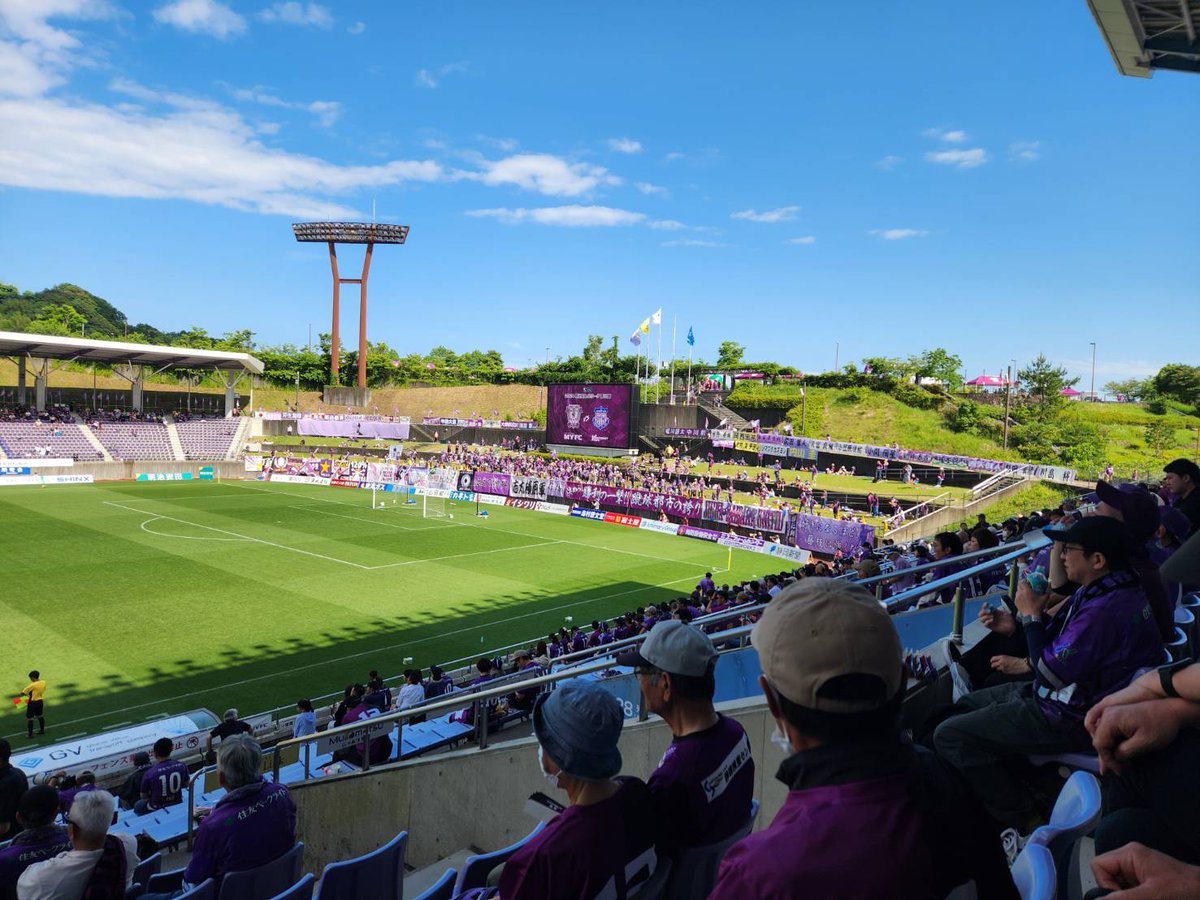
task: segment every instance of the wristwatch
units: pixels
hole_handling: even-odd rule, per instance
[[[1174,686],[1173,681],[1175,673],[1192,665],[1193,661],[1190,657],[1163,666],[1157,669],[1160,680],[1160,684],[1165,695],[1169,698],[1181,698]]]
[[[1039,623],[1042,621],[1042,616],[1038,615],[1019,613],[1016,617],[1017,622],[1023,626]]]

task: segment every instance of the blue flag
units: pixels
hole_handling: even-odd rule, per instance
[[[690,346],[694,346],[695,341],[692,327],[689,327],[687,338],[687,344]]]

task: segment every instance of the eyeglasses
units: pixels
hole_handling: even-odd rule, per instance
[[[1068,551],[1077,551],[1081,553],[1086,552],[1085,548],[1079,545],[1067,544],[1063,544],[1062,549],[1064,553]]]
[[[654,668],[642,667],[634,668],[634,675],[641,676],[653,677],[658,675],[660,670]]]

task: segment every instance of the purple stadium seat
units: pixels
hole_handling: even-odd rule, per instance
[[[537,826],[526,836],[512,845],[493,852],[468,857],[458,875],[453,896],[456,896],[472,888],[484,887],[490,872],[505,862],[545,827],[545,822],[539,822]]]
[[[226,900],[258,900],[265,897],[271,897],[291,887],[300,879],[303,856],[303,842],[297,842],[293,848],[275,860],[253,869],[228,873],[224,878],[220,887],[220,896]]]
[[[296,884],[281,893],[274,896],[269,900],[311,900],[313,894],[315,883],[315,877],[310,873],[301,878]]]
[[[404,862],[408,836],[408,832],[402,832],[382,847],[366,855],[346,861],[331,863],[324,868],[317,897],[326,900],[402,900],[403,892]]]
[[[448,868],[438,881],[424,892],[415,898],[415,900],[450,900],[454,895],[454,888],[456,877],[456,869]]]

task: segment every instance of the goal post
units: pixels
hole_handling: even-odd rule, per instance
[[[431,495],[428,490],[422,495],[422,518],[442,518],[447,516],[446,502],[446,498],[440,495]]]

